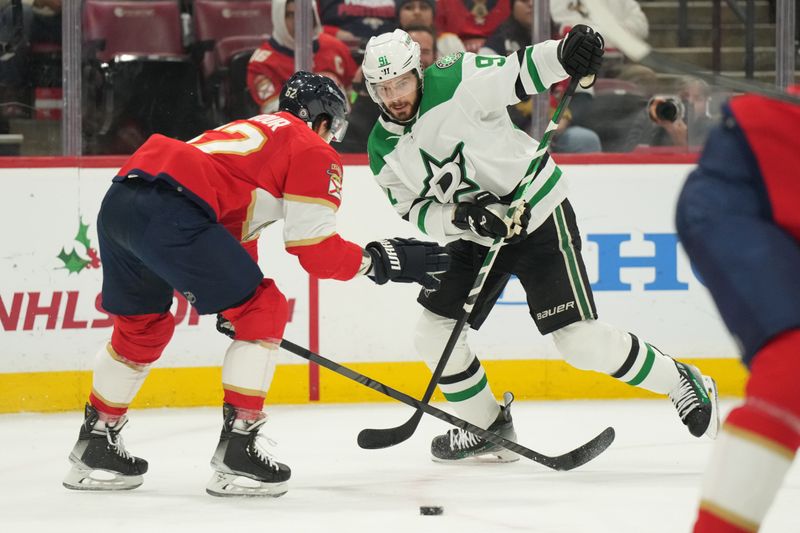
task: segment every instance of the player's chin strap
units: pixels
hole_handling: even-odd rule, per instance
[[[531,200],[534,192],[531,186],[538,172],[546,154],[553,133],[557,128],[563,111],[568,107],[579,81],[573,77],[560,100],[534,154],[535,158],[530,167],[530,171],[518,185],[503,220],[509,228],[515,214]],[[484,260],[466,300],[461,314],[446,344],[443,352],[425,392],[421,400],[421,404],[428,404],[442,375],[450,356],[471,312],[498,253],[505,240],[501,238],[495,238],[485,256]],[[377,429],[363,429],[358,436],[358,446],[367,449],[375,449],[393,446],[410,438],[417,428],[424,410],[418,407],[414,415],[402,425],[393,428]]]

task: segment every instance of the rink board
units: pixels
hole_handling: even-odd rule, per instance
[[[122,160],[112,158],[73,160],[23,160],[0,160],[0,176],[6,193],[0,199],[4,235],[0,266],[0,412],[76,409],[82,404],[89,390],[93,357],[110,335],[111,320],[98,304],[102,278],[97,251],[95,219],[105,189]],[[719,380],[723,394],[740,395],[745,374],[737,359],[737,352],[700,280],[695,276],[676,238],[673,221],[675,200],[691,164],[684,159],[672,164],[646,162],[627,164],[601,159],[602,164],[573,164],[566,158],[564,168],[583,235],[584,255],[601,319],[629,330],[673,355],[696,360]],[[397,387],[421,395],[430,376],[413,352],[413,331],[419,312],[414,286],[394,284],[379,287],[364,278],[345,283],[310,280],[293,257],[282,250],[281,222],[266,229],[260,244],[261,266],[267,276],[275,279],[291,303],[292,314],[285,337]],[[559,359],[550,340],[539,335],[529,317],[521,285],[513,279],[482,329],[472,336],[472,345],[486,366],[496,394],[508,388],[524,399],[643,397],[647,394],[598,374],[574,370]],[[155,367],[134,406],[217,405],[221,396],[219,365],[229,340],[215,332],[213,317],[199,317],[180,296],[173,307],[177,325],[174,338]],[[416,226],[399,219],[374,181],[359,157],[346,160],[344,199],[339,215],[339,234],[360,244],[385,236],[421,236]],[[278,358],[279,368],[267,401],[278,403],[300,403],[312,400],[343,402],[382,400],[381,395],[326,372],[308,368],[304,361],[282,352]]]

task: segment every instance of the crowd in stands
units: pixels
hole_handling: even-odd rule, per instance
[[[294,69],[295,0],[83,0],[83,69],[82,73],[84,149],[85,154],[131,153],[154,132],[185,139],[228,121],[276,109],[277,94]],[[365,152],[366,140],[379,111],[366,92],[359,67],[368,38],[400,27],[420,44],[423,67],[431,66],[438,58],[463,51],[489,55],[508,55],[531,44],[532,0],[315,0],[313,19],[313,69],[333,79],[349,97],[351,112],[347,138],[336,147],[343,152]],[[651,69],[627,63],[608,38],[603,74],[593,88],[579,91],[560,125],[551,150],[565,153],[628,152],[644,146],[672,146],[684,149],[701,145],[711,121],[711,88],[697,79],[679,79],[669,88]],[[59,119],[51,104],[60,98],[61,0],[0,0],[0,134],[8,132],[9,119]],[[593,24],[580,0],[550,0],[553,39],[562,37],[577,23]],[[621,24],[640,37],[648,38],[648,20],[636,0],[609,0],[609,4]],[[529,99],[509,108],[511,119],[521,129],[530,130],[533,105],[541,105],[542,99]],[[551,109],[566,85],[551,90]]]

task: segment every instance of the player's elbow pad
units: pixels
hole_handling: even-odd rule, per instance
[[[287,248],[288,252],[297,256],[303,269],[312,275],[322,279],[348,280],[353,278],[360,268],[363,255],[360,246],[343,239],[337,235],[333,235],[319,243],[313,245]]]

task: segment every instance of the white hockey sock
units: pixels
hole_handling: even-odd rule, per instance
[[[577,368],[605,373],[626,383],[658,393],[667,394],[679,383],[680,376],[674,361],[649,344],[642,342],[635,336],[599,320],[584,320],[567,325],[552,333],[554,343],[567,362]]]
[[[800,420],[787,412],[751,398],[744,405],[736,408],[729,415],[716,441],[703,481],[699,520],[706,523],[712,516],[731,526],[730,531],[757,531],[765,517],[795,456],[800,426]],[[702,527],[696,531],[709,531],[713,529]]]
[[[647,342],[641,342],[634,334],[629,334],[631,340],[629,353],[625,361],[619,369],[610,375],[630,385],[639,387],[656,393],[668,394],[680,383],[680,375],[672,358],[665,355]]]
[[[229,347],[226,352],[222,370],[222,381],[225,394],[225,401],[233,405],[239,410],[255,410],[260,411],[263,406],[263,401],[269,389],[274,373],[275,367],[272,356],[275,351],[275,345],[256,342],[234,340]]]
[[[499,406],[493,394],[484,370],[478,358],[474,357],[468,368],[456,374],[441,377],[438,386],[459,417],[473,424],[485,429],[495,421],[500,410]]]
[[[485,429],[494,422],[501,409],[493,395],[482,366],[467,344],[468,328],[463,328],[455,344],[438,385],[445,397],[451,404],[457,415],[466,421]],[[415,345],[421,357],[425,360],[431,371],[435,370],[445,346],[455,326],[456,321],[436,314],[425,309],[420,317],[415,334]]]
[[[126,410],[133,400],[147,376],[151,365],[147,364],[139,364],[128,360],[116,352],[109,342],[97,352],[94,365],[92,395],[106,406],[118,410]],[[101,416],[109,414],[101,412]],[[113,419],[114,416],[105,418]]]

